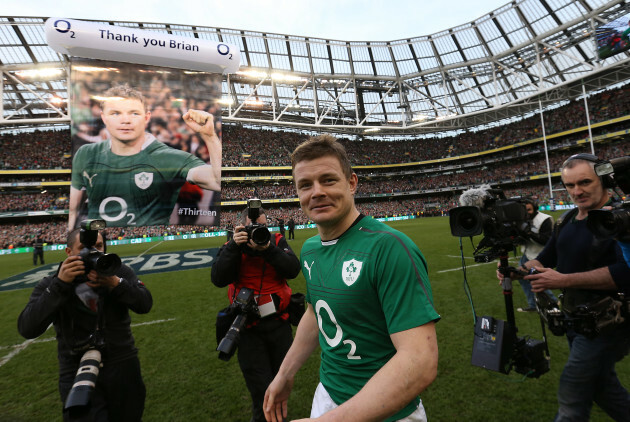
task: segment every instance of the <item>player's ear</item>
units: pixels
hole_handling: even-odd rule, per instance
[[[354,195],[356,192],[357,187],[358,183],[358,178],[355,172],[351,174],[349,181],[351,193]]]
[[[146,111],[145,116],[145,123],[147,123],[148,124],[151,118],[151,113],[150,111]]]

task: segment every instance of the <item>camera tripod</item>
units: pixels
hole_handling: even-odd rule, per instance
[[[499,258],[499,265],[498,270],[504,277],[502,284],[502,286],[505,304],[507,321],[514,336],[516,339],[516,327],[513,303],[513,295],[511,273],[516,272],[517,269],[509,266],[508,259],[508,250],[502,249]]]

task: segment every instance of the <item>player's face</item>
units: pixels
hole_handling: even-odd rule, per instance
[[[358,183],[356,174],[353,173],[349,179],[344,174],[338,159],[333,156],[325,156],[313,160],[297,162],[294,169],[294,178],[301,207],[307,216],[318,225],[326,227],[333,227],[342,222],[345,217],[349,216],[354,206],[354,195]]]
[[[588,163],[577,163],[574,167],[563,169],[561,177],[567,191],[573,201],[581,211],[588,211],[601,208],[608,201],[608,193],[603,187],[599,178]]]
[[[134,99],[129,99],[122,98],[118,99],[113,99],[105,101],[101,116],[104,123],[113,140],[117,140],[124,143],[130,143],[144,136],[145,129],[150,119],[150,113],[146,111],[144,106],[141,101]]]

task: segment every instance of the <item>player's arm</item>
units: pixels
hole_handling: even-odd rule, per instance
[[[208,150],[211,165],[206,165],[193,168],[188,173],[187,180],[207,190],[220,191],[221,185],[222,150],[221,143],[215,131],[214,120],[213,115],[201,110],[190,110],[182,117],[189,127],[200,135]]]
[[[81,206],[84,202],[85,192],[84,190],[77,189],[71,186],[70,191],[69,206],[69,210],[68,229],[71,230],[76,227],[77,219]]]
[[[290,395],[296,374],[309,357],[318,346],[318,326],[315,314],[312,307],[309,303],[307,308],[299,323],[293,343],[286,355],[276,376],[267,389],[264,397],[263,408],[267,421],[282,422],[287,415],[287,411],[288,399]]]
[[[320,420],[331,421],[358,422],[381,421],[394,414],[408,404],[431,384],[437,375],[438,357],[438,348],[434,322],[389,335],[396,349],[396,353],[368,382],[355,396],[335,409],[322,416]]]

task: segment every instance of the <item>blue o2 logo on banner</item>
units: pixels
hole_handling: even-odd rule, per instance
[[[71,28],[71,23],[65,20],[56,20],[54,23],[54,27],[58,32],[63,33],[67,33]]]
[[[232,54],[230,54],[230,48],[228,45],[224,44],[218,44],[217,46],[217,50],[219,54],[225,56],[229,54],[229,60],[232,60]]]
[[[225,55],[229,54],[230,49],[228,48],[230,47],[225,44],[218,44],[217,47],[218,54]]]

